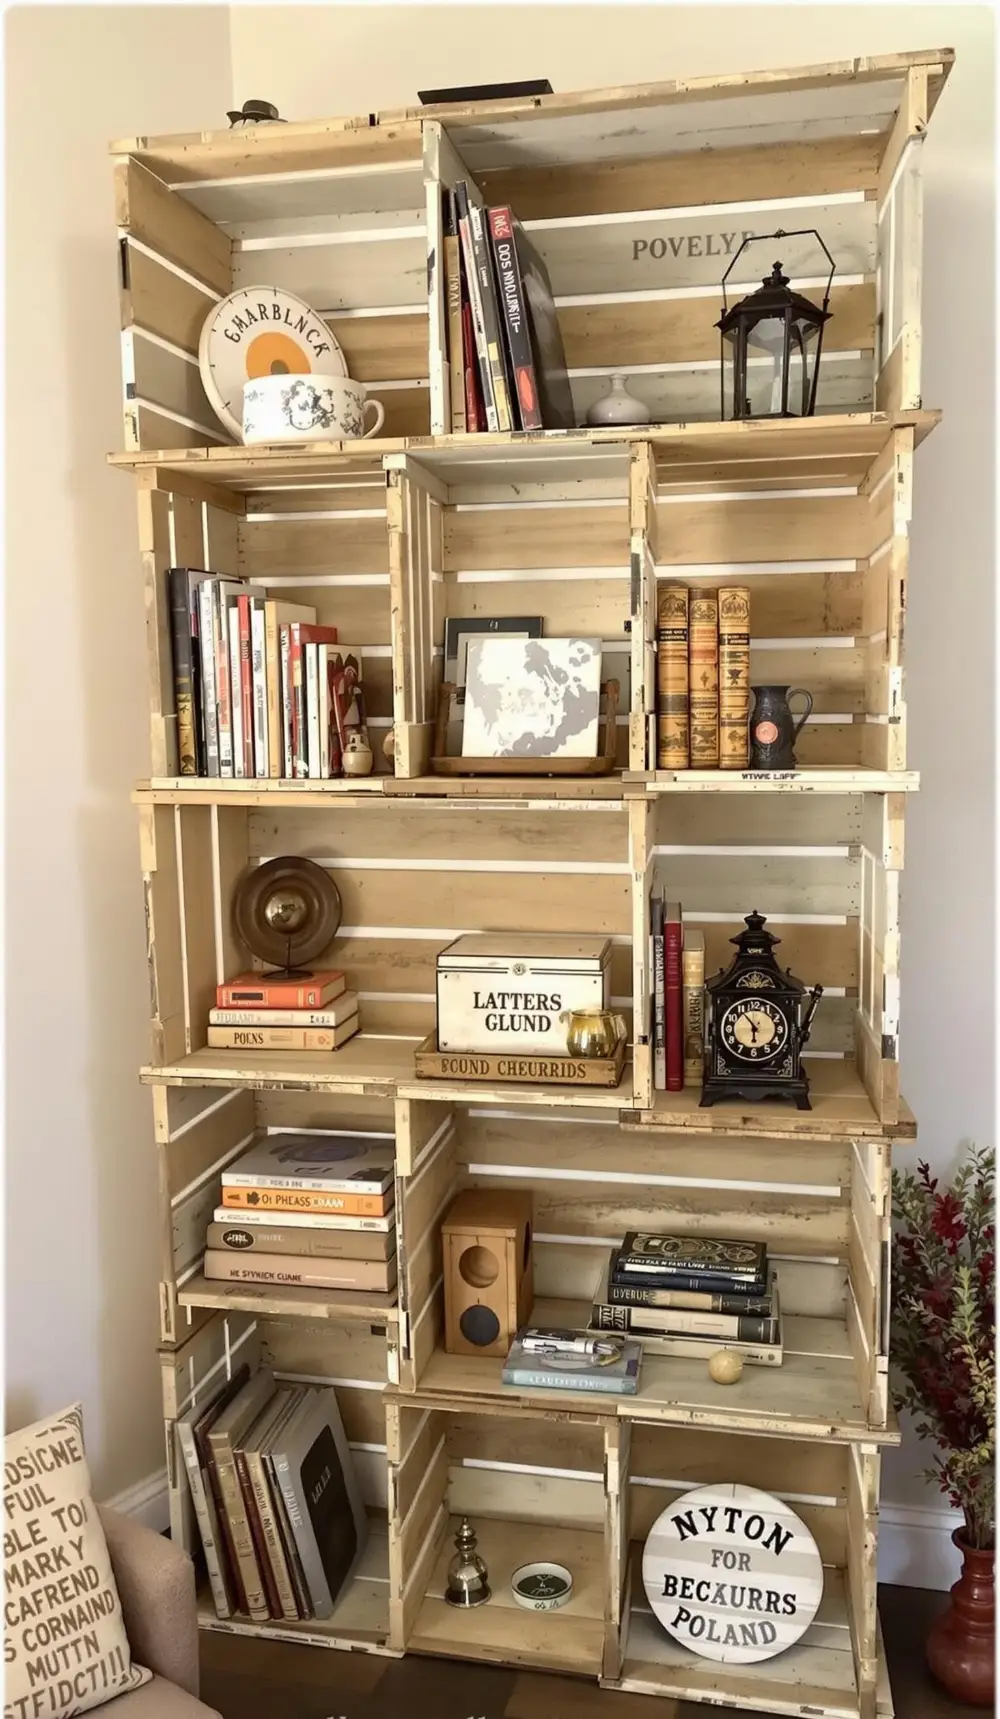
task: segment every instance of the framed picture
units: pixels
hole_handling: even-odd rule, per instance
[[[455,702],[458,706],[464,704],[467,669],[468,646],[471,640],[490,634],[519,639],[541,638],[542,634],[542,617],[512,617],[448,618],[445,623],[444,661],[443,679],[456,685],[458,689]]]
[[[490,758],[511,757],[594,758],[597,754],[602,651],[600,639],[516,639],[489,636],[470,642],[461,756]]]

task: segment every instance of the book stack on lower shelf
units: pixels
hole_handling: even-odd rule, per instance
[[[306,975],[245,973],[217,987],[217,1005],[209,1013],[208,1048],[262,1051],[304,1051],[325,1054],[338,1050],[359,1031],[360,1021],[357,993],[347,988],[344,973],[330,969]]]
[[[769,1273],[766,1244],[693,1236],[673,1236],[630,1231],[619,1248],[609,1251],[603,1262],[591,1314],[591,1327],[594,1331],[627,1333],[649,1354],[710,1357],[722,1347],[741,1355],[745,1363],[778,1366],[783,1358],[778,1285],[773,1271]]]
[[[203,1269],[206,1278],[231,1282],[350,1291],[370,1296],[373,1310],[393,1304],[396,1281],[396,1257],[394,1223],[394,1163],[392,1142],[373,1146],[366,1138],[349,1134],[277,1132],[262,1135],[222,1173],[222,1200],[209,1227]]]
[[[221,1620],[243,1615],[257,1622],[327,1618],[365,1545],[367,1522],[334,1390],[277,1383],[268,1367],[253,1373],[244,1365],[206,1407],[190,1410],[176,1424],[216,1611]]]

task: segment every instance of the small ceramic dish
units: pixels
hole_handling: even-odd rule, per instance
[[[546,1562],[533,1562],[516,1569],[511,1579],[511,1591],[517,1603],[526,1609],[537,1611],[548,1611],[560,1608],[573,1596],[573,1577],[568,1569],[556,1563]]]

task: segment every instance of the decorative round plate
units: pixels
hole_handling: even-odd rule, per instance
[[[217,304],[205,320],[199,342],[200,375],[209,401],[223,424],[238,442],[242,442],[243,388],[247,381],[270,374],[304,374],[349,375],[341,347],[326,324],[306,303],[284,290],[270,286],[241,287]]]
[[[686,1491],[674,1500],[653,1523],[644,1547],[641,1575],[650,1607],[660,1624],[682,1645],[713,1661],[740,1664],[757,1663],[782,1652],[801,1638],[814,1619],[823,1593],[824,1580],[821,1556],[809,1528],[783,1500],[733,1482]]]
[[[265,961],[286,968],[299,967],[316,957],[334,939],[342,918],[341,896],[328,872],[308,858],[289,856],[276,858],[246,872],[235,887],[233,914],[236,933],[250,951]]]
[[[557,1563],[535,1562],[521,1567],[514,1572],[511,1581],[511,1589],[516,1602],[525,1608],[537,1611],[548,1611],[560,1608],[572,1597],[573,1581],[570,1571]]]

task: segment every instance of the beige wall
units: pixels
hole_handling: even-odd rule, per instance
[[[921,1151],[946,1172],[961,1139],[993,1140],[993,1011],[991,994],[992,806],[994,409],[991,322],[994,304],[993,121],[993,20],[990,8],[957,6],[458,6],[448,7],[235,7],[232,32],[235,99],[264,96],[290,120],[415,103],[417,89],[544,75],[559,90],[801,64],[927,47],[955,46],[958,59],[925,144],[926,404],[943,407],[946,420],[919,455],[907,647],[912,757],[924,780],[909,820],[904,916],[902,1049],[904,1090],[921,1121]],[[912,1442],[887,1458],[886,1498],[926,1506],[938,1502],[918,1477],[929,1453]]]
[[[104,454],[122,445],[114,214],[107,144],[114,136],[222,124],[230,99],[229,14],[225,7],[18,7],[6,14],[7,292],[6,640],[7,869],[7,1418],[15,1426],[81,1397],[97,1495],[110,1496],[162,1467],[164,1457],[156,1362],[157,1219],[150,1105],[135,1073],[148,1052],[143,906],[131,785],[148,769],[141,583],[130,482],[105,467]]]

